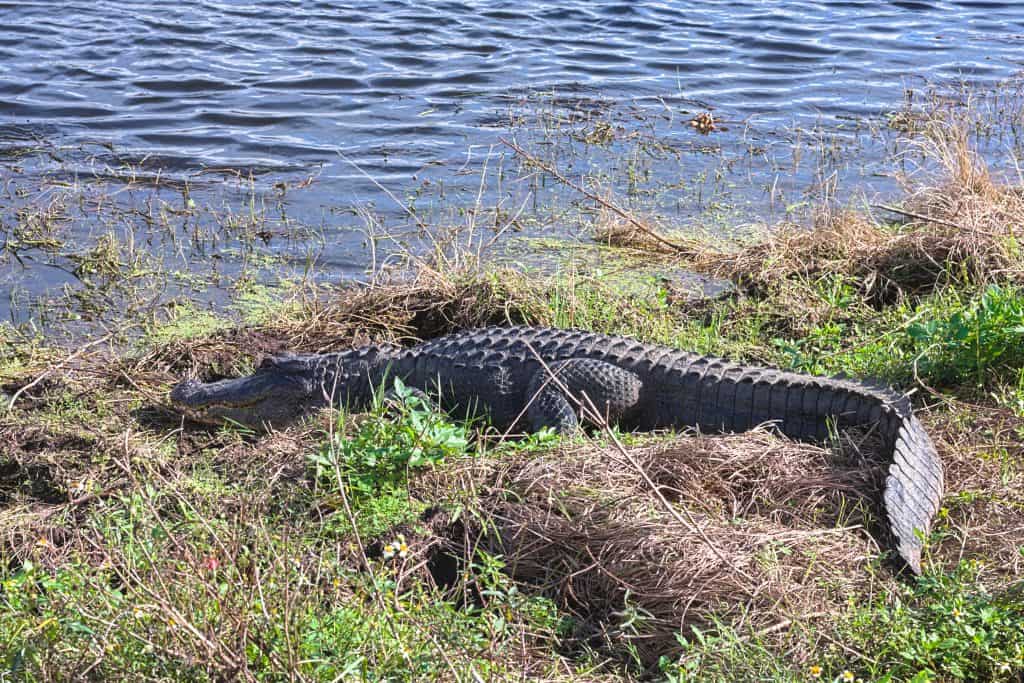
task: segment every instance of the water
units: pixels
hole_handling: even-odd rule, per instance
[[[846,141],[839,170],[844,190],[873,186],[885,143],[864,143],[862,133],[931,82],[987,88],[1017,74],[1024,62],[1024,6],[991,0],[752,0],[501,2],[394,1],[356,4],[302,0],[133,2],[0,2],[0,203],[6,251],[0,269],[0,316],[22,320],[40,313],[26,302],[47,300],[59,287],[82,288],[82,260],[108,232],[117,236],[123,260],[160,253],[184,269],[233,279],[250,267],[270,274],[316,262],[318,272],[334,278],[363,273],[375,257],[365,237],[368,220],[404,241],[415,240],[415,223],[400,205],[412,200],[420,218],[482,202],[520,216],[518,234],[559,234],[557,204],[574,198],[524,173],[498,139],[511,135],[571,173],[603,173],[624,202],[643,205],[645,188],[685,187],[671,197],[651,189],[652,206],[686,218],[703,214],[713,193],[745,218],[790,205],[822,180],[822,165],[794,160],[794,149],[825,133]],[[60,206],[59,249],[39,238],[50,226],[13,235],[17,214],[67,195],[70,189],[88,194],[90,205]],[[702,138],[686,123],[691,115],[712,109],[723,130]],[[125,215],[148,214],[147,223],[134,225],[129,252]],[[120,208],[114,223],[97,218],[112,202]],[[746,191],[721,177],[724,172],[746,179]],[[168,292],[184,291],[180,277]]]

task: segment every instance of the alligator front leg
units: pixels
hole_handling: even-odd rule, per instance
[[[530,431],[537,431],[544,427],[550,427],[563,434],[572,433],[578,429],[581,406],[593,405],[610,424],[615,424],[638,405],[642,382],[636,374],[609,363],[593,359],[568,359],[538,370],[529,385],[526,397],[528,404],[526,415]]]

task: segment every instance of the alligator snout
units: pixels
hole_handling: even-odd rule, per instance
[[[202,385],[197,379],[187,379],[174,386],[170,393],[169,397],[172,403],[180,405],[188,403],[189,399],[196,394],[198,389]]]
[[[170,391],[169,399],[175,408],[193,420],[209,424],[237,423],[255,429],[283,424],[293,420],[308,411],[314,401],[307,382],[291,374],[269,367],[250,376],[205,383],[192,379],[183,380]]]

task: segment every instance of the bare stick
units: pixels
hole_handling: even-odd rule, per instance
[[[929,222],[961,230],[965,230],[964,226],[938,218],[932,217],[917,213],[904,209],[882,204],[870,204],[871,207],[887,211],[918,220]]]
[[[524,158],[531,164],[541,169],[563,184],[601,205],[616,214],[653,239],[679,253],[692,257],[698,255],[698,249],[692,246],[684,245],[668,240],[640,221],[628,212],[610,201],[599,196],[567,178],[551,165],[547,164],[524,150],[515,143],[500,137],[501,142],[512,149],[518,155]]]
[[[109,340],[113,336],[113,332],[84,345],[61,361],[43,372],[33,380],[20,388],[14,393],[9,402],[7,407],[8,411],[13,410],[15,404],[18,399],[24,392],[37,385],[44,379],[76,358],[90,348]]]
[[[416,222],[417,226],[423,230],[428,230],[427,226],[409,206],[401,202],[393,193],[393,192],[384,186],[355,162],[348,157],[339,149],[335,149],[335,153],[383,192],[399,207]]]
[[[730,559],[725,556],[710,539],[685,507],[676,508],[664,496],[659,488],[636,459],[629,454],[608,423],[596,409],[588,396],[583,394],[584,400],[589,404],[591,413],[600,419],[597,423],[612,442],[618,452],[640,475],[667,512],[682,525],[690,528],[698,534],[703,542],[712,552],[716,557],[740,575],[753,583],[753,578]],[[686,520],[681,517],[685,514]]]
[[[85,494],[69,501],[62,505],[56,505],[44,511],[37,517],[37,521],[43,521],[56,514],[61,512],[65,512],[82,505],[93,501],[103,499],[108,497],[113,493],[125,487],[128,482],[122,481],[99,492],[93,493]]]

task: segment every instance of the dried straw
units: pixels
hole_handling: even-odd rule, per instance
[[[877,552],[863,528],[872,524],[872,503],[878,488],[878,468],[866,467],[857,455],[836,459],[826,450],[757,431],[742,435],[677,439],[631,452],[664,497],[688,510],[700,529],[687,529],[666,512],[638,472],[615,454],[589,445],[544,457],[526,456],[496,463],[480,462],[430,478],[424,485],[437,491],[475,490],[476,522],[450,533],[449,549],[469,560],[479,548],[504,557],[511,576],[548,594],[578,618],[577,635],[620,653],[631,652],[647,667],[680,649],[676,635],[694,625],[707,627],[713,618],[747,617],[759,627],[770,628],[782,618],[794,620],[821,613],[823,606],[838,605],[867,578],[862,566]]]

